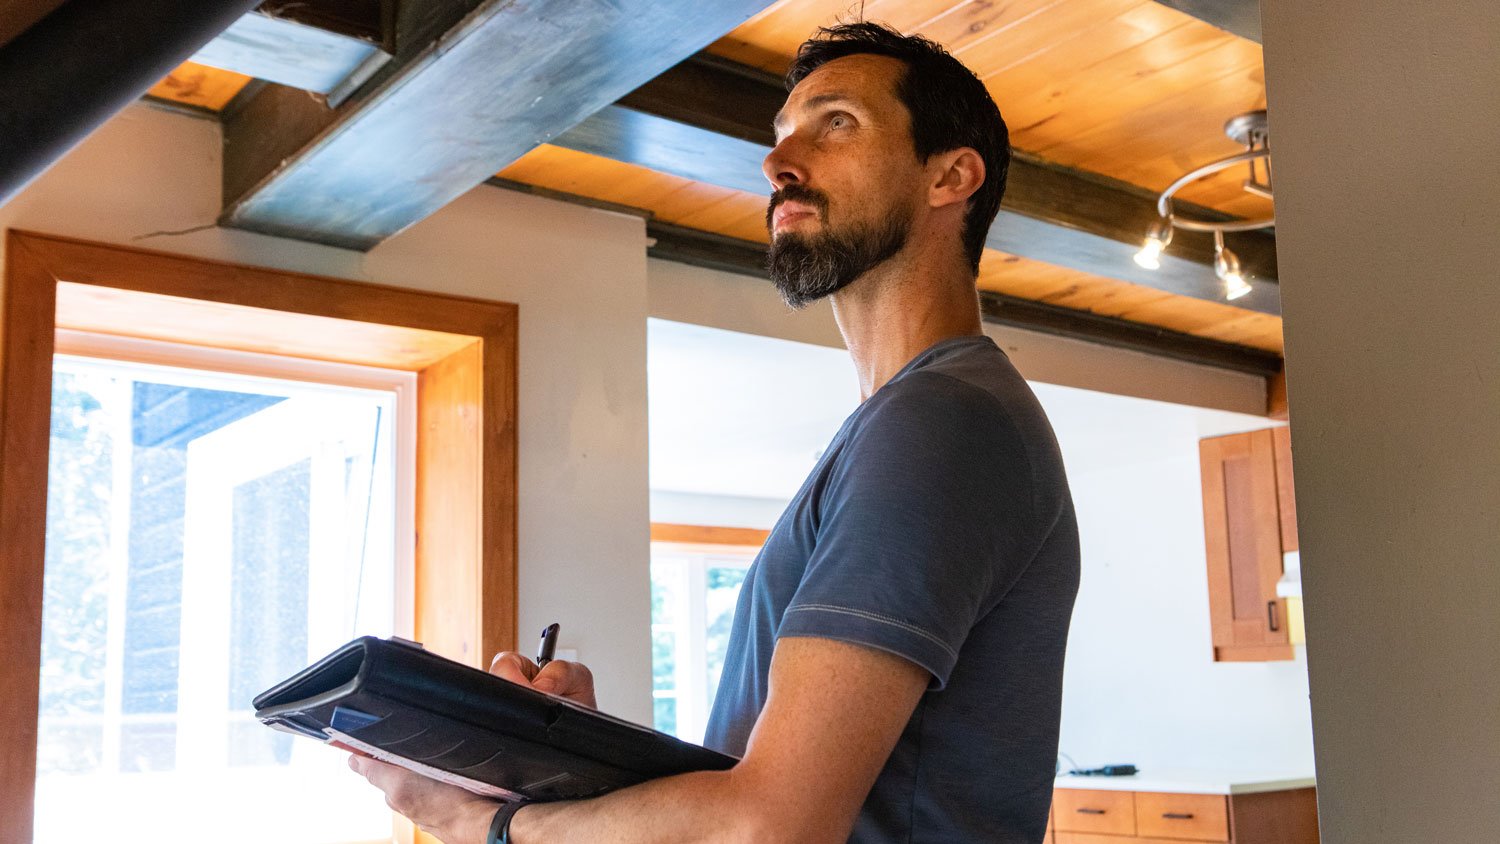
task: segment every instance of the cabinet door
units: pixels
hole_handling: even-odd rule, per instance
[[[1282,573],[1281,527],[1278,506],[1275,458],[1272,432],[1264,430],[1200,441],[1206,550],[1213,643],[1216,661],[1264,661],[1292,659],[1285,601],[1276,597],[1275,586]]]
[[[1275,459],[1278,506],[1283,552],[1287,553],[1299,550],[1292,468],[1292,460],[1289,427],[1272,428],[1273,446]]]

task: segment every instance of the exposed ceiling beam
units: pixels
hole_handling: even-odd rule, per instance
[[[770,121],[785,100],[785,90],[774,77],[703,53],[674,67],[551,141],[555,144],[711,184],[763,194],[768,191],[760,163],[775,141]],[[1156,214],[1154,193],[1119,181],[1057,165],[1018,152],[1009,171],[1007,193],[986,245],[1017,255],[1196,298],[1223,302],[1223,285],[1213,273],[1214,250],[1211,235],[1179,230],[1156,271],[1142,269],[1132,260]],[[1239,307],[1279,316],[1280,300],[1276,277],[1274,237],[1261,233],[1229,235],[1230,245],[1240,256],[1254,291],[1234,303]],[[1205,219],[1229,220],[1229,215],[1178,201],[1177,209]]]
[[[265,6],[238,19],[226,30],[192,56],[193,62],[236,72],[259,79],[328,96],[335,105],[376,72],[391,57],[382,47],[379,7],[376,3],[371,10],[375,14],[373,35],[367,31],[352,35],[328,29],[322,16],[311,17],[319,24],[306,23],[289,14],[284,16],[267,14]],[[294,7],[297,12],[307,11],[311,4]]]
[[[398,5],[396,57],[355,99],[336,111],[301,102],[282,86],[267,86],[226,125],[224,225],[364,250],[427,216],[524,154],[639,86],[770,4],[770,0],[589,0],[488,0],[482,1],[411,0]],[[472,10],[455,22],[454,13]]]
[[[984,319],[992,323],[1203,365],[1266,377],[1281,371],[1283,359],[1274,353],[1156,327],[988,291],[980,291],[981,309]],[[651,239],[647,254],[656,258],[765,279],[765,245],[650,220],[646,229]]]
[[[1259,0],[1156,0],[1161,4],[1185,13],[1233,34],[1258,43],[1262,43],[1261,25]]]
[[[257,3],[259,0],[68,0],[0,47],[0,161],[0,206],[102,123],[133,101]]]

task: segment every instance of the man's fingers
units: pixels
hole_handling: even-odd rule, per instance
[[[530,685],[538,670],[535,664],[529,659],[515,652],[503,652],[496,655],[492,661],[489,672],[509,681],[523,685]]]
[[[564,696],[584,691],[592,691],[593,681],[590,670],[580,663],[564,661],[552,661],[542,668],[532,681],[533,687],[540,691]]]

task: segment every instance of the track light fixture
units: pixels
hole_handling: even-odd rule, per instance
[[[1263,109],[1236,116],[1225,124],[1225,133],[1233,140],[1246,146],[1246,151],[1206,164],[1187,173],[1168,186],[1158,198],[1157,207],[1160,217],[1149,229],[1141,250],[1134,257],[1135,263],[1146,269],[1155,270],[1160,268],[1160,255],[1171,241],[1174,228],[1211,232],[1215,235],[1215,273],[1225,284],[1225,298],[1232,301],[1252,292],[1253,288],[1243,274],[1238,257],[1224,245],[1223,233],[1257,230],[1274,226],[1274,216],[1251,220],[1204,221],[1179,217],[1174,211],[1172,198],[1180,189],[1196,180],[1240,164],[1248,164],[1249,176],[1242,184],[1243,190],[1272,200],[1271,170],[1267,116]],[[1260,175],[1263,166],[1264,182]]]
[[[1149,230],[1142,248],[1134,257],[1135,263],[1144,268],[1153,270],[1160,269],[1159,255],[1171,241],[1173,233],[1173,226],[1170,218],[1164,218],[1153,223]]]

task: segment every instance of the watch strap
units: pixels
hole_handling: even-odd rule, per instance
[[[485,844],[511,844],[509,836],[509,828],[514,815],[523,807],[529,804],[527,800],[502,803],[497,810],[491,822]]]

